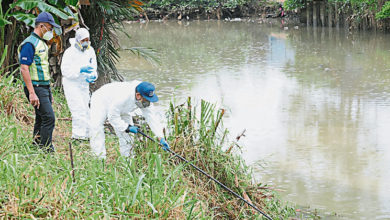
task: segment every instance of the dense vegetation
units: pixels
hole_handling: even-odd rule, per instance
[[[145,1],[146,3],[145,7],[151,7],[156,9],[165,10],[172,10],[176,9],[181,10],[185,10],[198,9],[203,8],[210,11],[214,10],[218,8],[229,9],[235,8],[251,2],[251,0],[195,0],[185,0],[181,1],[175,0],[162,0],[164,1],[156,0],[151,0],[149,1]]]
[[[350,11],[357,18],[355,19],[360,19],[364,16],[368,14],[372,14],[376,15],[376,19],[385,19],[390,18],[390,3],[383,0],[327,0],[326,2],[330,4],[338,3],[340,6],[338,13],[345,13]],[[290,10],[297,9],[301,9],[306,7],[307,2],[311,2],[313,0],[286,0],[284,3],[285,7]]]
[[[155,19],[165,19],[169,18],[180,19],[218,19],[238,17],[249,16],[257,16],[257,13],[261,11],[263,7],[269,3],[272,5],[273,1],[253,0],[186,0],[182,1],[174,0],[167,0],[161,1],[155,0],[145,1],[144,9],[147,15]]]

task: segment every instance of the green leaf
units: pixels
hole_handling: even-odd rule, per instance
[[[65,0],[66,4],[66,5],[77,6],[78,2],[78,0]]]
[[[64,11],[70,15],[71,16],[72,16],[75,21],[79,21],[78,18],[78,17],[77,13],[73,13],[73,12],[67,5],[64,9]]]
[[[17,13],[13,13],[9,15],[12,16],[17,20],[23,22],[27,25],[33,27],[34,27],[34,23],[35,23],[36,16],[31,14],[27,14],[20,12],[15,12]]]
[[[387,1],[383,6],[380,12],[376,13],[376,19],[385,19],[390,17],[390,1]]]
[[[3,27],[8,24],[10,24],[12,23],[4,18],[0,18],[0,27]]]
[[[52,5],[53,5],[60,8],[65,8],[66,6],[66,4],[64,0],[49,0],[48,2]]]
[[[14,7],[18,6],[25,10],[30,10],[38,6],[38,3],[42,3],[42,1],[38,0],[18,0],[18,1],[12,4],[10,4],[10,8],[14,8]]]
[[[12,7],[18,6],[25,10],[30,10],[37,7],[42,11],[47,12],[49,12],[65,20],[67,20],[69,15],[60,10],[60,9],[46,3],[42,1],[38,0],[20,0],[10,6],[14,6]]]
[[[137,196],[142,184],[143,180],[143,179],[145,176],[145,174],[142,174],[139,178],[137,185],[136,190],[133,196],[133,198],[131,204],[132,205],[133,205],[135,201]]]
[[[1,54],[0,63],[0,68],[2,66],[7,54],[8,46],[9,45],[5,45],[5,46],[2,56]],[[0,74],[2,72],[0,69]]]

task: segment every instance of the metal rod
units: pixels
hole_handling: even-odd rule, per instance
[[[187,163],[194,168],[218,184],[223,188],[235,196],[243,201],[251,207],[260,213],[265,217],[270,220],[272,220],[273,219],[266,214],[251,203],[235,192],[217,180],[201,169],[191,163],[183,157],[179,155],[173,151],[169,149],[168,150],[166,150],[183,161]],[[154,142],[159,143],[144,133],[142,131],[138,130],[138,134],[139,132],[140,134]]]

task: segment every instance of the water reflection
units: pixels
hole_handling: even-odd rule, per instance
[[[285,32],[271,32],[269,36],[270,50],[270,51],[267,55],[267,61],[268,65],[270,65],[274,64],[275,68],[281,65],[293,65],[295,60],[295,49],[288,45],[289,41],[285,40],[288,36],[289,35]]]
[[[246,137],[239,142],[245,147],[243,155],[247,162],[255,167],[257,178],[284,190],[283,197],[299,205],[309,205],[327,212],[340,214],[339,218],[354,219],[369,219],[376,215],[378,219],[390,218],[390,190],[387,184],[390,179],[390,149],[390,137],[388,133],[390,122],[389,96],[390,92],[390,51],[389,36],[375,33],[358,33],[351,35],[340,30],[319,28],[290,29],[286,31],[277,26],[240,22],[199,22],[195,21],[179,24],[174,22],[125,25],[127,32],[134,37],[132,41],[121,38],[121,45],[125,47],[138,46],[151,47],[160,50],[162,65],[155,67],[124,52],[118,67],[129,80],[136,78],[155,82],[160,93],[163,109],[174,96],[178,102],[189,96],[205,99],[219,104],[228,110],[228,117],[224,125],[230,129],[232,138],[246,128]],[[259,160],[264,166],[256,166]]]

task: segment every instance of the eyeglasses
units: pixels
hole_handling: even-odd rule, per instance
[[[47,25],[43,25],[47,31],[52,31],[53,29],[54,28],[49,28],[45,26]]]

